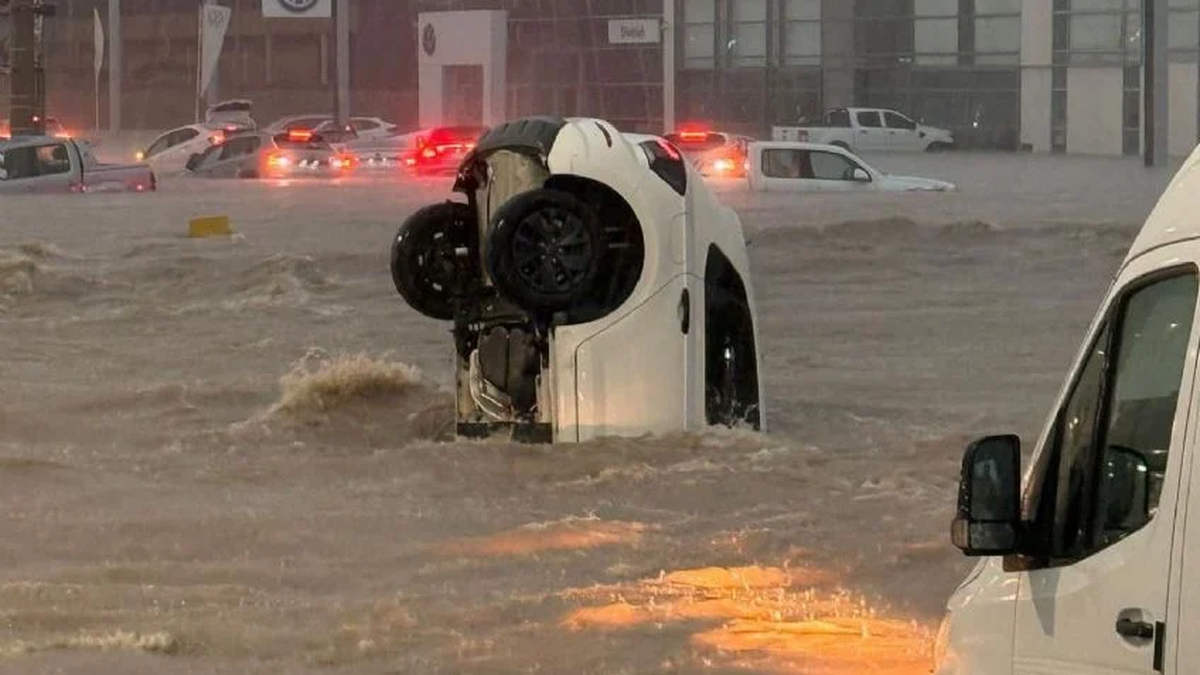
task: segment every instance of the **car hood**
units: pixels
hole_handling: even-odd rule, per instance
[[[937,179],[905,176],[884,175],[880,179],[880,188],[889,191],[958,191],[955,184]]]

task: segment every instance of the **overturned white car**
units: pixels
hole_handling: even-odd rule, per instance
[[[660,137],[622,134],[604,120],[529,118],[497,126],[484,135],[459,168],[454,189],[467,197],[465,202],[448,201],[423,208],[406,220],[392,244],[391,270],[397,290],[410,306],[429,317],[454,322],[457,372],[457,434],[464,437],[504,435],[520,441],[559,442],[701,429],[709,424],[765,428],[757,339],[757,317],[742,226],[734,211],[720,205],[679,151]]]

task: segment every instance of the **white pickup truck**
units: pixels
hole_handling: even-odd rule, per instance
[[[126,165],[103,164],[97,161],[86,142],[69,139],[40,136],[29,136],[0,142],[0,194],[42,193],[144,192],[158,189],[155,173],[146,164]]]
[[[774,126],[771,140],[778,141],[803,142],[833,145],[857,152],[889,152],[940,151],[953,148],[955,143],[952,133],[948,130],[921,125],[895,110],[875,108],[838,108],[829,110],[825,117],[825,126],[810,127],[794,126]]]

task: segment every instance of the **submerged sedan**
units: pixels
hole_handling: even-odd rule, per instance
[[[836,192],[869,191],[904,192],[911,191],[957,191],[957,185],[946,181],[930,178],[895,176],[878,170],[853,153],[839,146],[800,142],[777,141],[751,143],[749,151],[747,175],[751,188],[756,191],[801,192]]]
[[[294,130],[284,133],[249,132],[235,135],[199,154],[193,155],[188,161],[187,170],[190,175],[206,178],[278,178],[315,177],[342,177],[357,168],[358,160],[353,155],[338,151],[319,135],[309,131]]]

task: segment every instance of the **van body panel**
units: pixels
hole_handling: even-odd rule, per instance
[[[1193,449],[1200,424],[1200,406],[1195,405],[1197,348],[1200,325],[1197,296],[1200,241],[1188,239],[1174,243],[1164,241],[1128,258],[1109,289],[1050,414],[1023,480],[1026,517],[1035,512],[1039,499],[1049,499],[1054,516],[1050,539],[1060,542],[1060,513],[1074,513],[1075,499],[1057,495],[1079,494],[1086,528],[1061,525],[1061,532],[1087,532],[1075,553],[1031,562],[1024,572],[993,557],[952,596],[940,641],[937,675],[1131,674],[1200,672],[1200,644],[1192,645],[1185,636],[1200,625],[1200,577],[1190,583],[1184,570],[1200,558],[1200,532],[1188,539],[1187,530],[1200,527],[1200,513],[1189,514],[1191,475],[1197,468]],[[1133,511],[1114,509],[1113,457],[1130,438],[1139,441],[1136,455],[1147,460],[1145,497],[1150,516],[1115,526],[1110,519]],[[1096,456],[1094,475],[1077,494],[1074,471],[1046,472],[1045,466],[1059,463],[1057,446],[1082,448],[1081,456]],[[1154,629],[1154,638],[1139,637],[1117,629],[1120,618]],[[1189,312],[1188,333],[1176,333],[1172,318]],[[1162,670],[1155,669],[1156,640],[1162,640]],[[1085,395],[1084,383],[1095,379],[1098,393]],[[1003,651],[1004,635],[1011,635],[1011,660]],[[1094,431],[1085,426],[1094,418]]]

